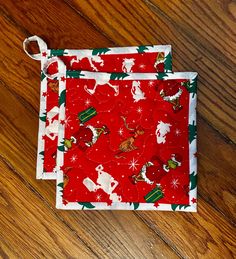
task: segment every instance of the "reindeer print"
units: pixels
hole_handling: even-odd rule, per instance
[[[104,62],[103,60],[100,56],[96,55],[94,55],[88,56],[86,52],[85,54],[82,50],[77,56],[73,57],[70,63],[70,64],[72,67],[74,63],[78,63],[83,59],[87,58],[91,67],[94,71],[98,71],[98,70],[94,63],[98,64],[102,67],[104,66]]]
[[[127,152],[131,152],[132,151],[138,149],[134,144],[135,143],[135,139],[137,139],[137,137],[144,134],[144,130],[140,127],[138,125],[135,129],[129,128],[128,124],[126,122],[126,118],[123,116],[120,117],[123,119],[126,128],[131,131],[132,135],[132,136],[121,142],[121,144],[119,146],[119,150],[115,156],[117,158],[126,158],[120,154],[122,154]]]
[[[112,85],[109,81],[109,79],[108,79],[96,78],[98,79],[94,79],[96,80],[95,85],[93,89],[88,89],[88,87],[86,86],[84,87],[85,91],[91,95],[93,95],[95,92],[97,87],[100,85],[100,86],[107,85],[113,89],[114,89],[115,93],[114,95],[117,96],[119,93],[119,86]]]

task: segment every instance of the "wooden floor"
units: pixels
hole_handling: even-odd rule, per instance
[[[5,258],[162,258],[235,258],[236,254],[235,242],[236,204],[235,194],[236,154],[236,2],[228,0],[181,1],[143,0],[56,0],[23,0],[1,0],[0,83],[1,87],[0,98],[0,257]],[[173,59],[174,71],[195,71],[199,72],[198,109],[198,148],[199,152],[198,213],[100,211],[61,211],[55,209],[55,181],[36,181],[35,176],[39,102],[40,64],[27,57],[22,50],[22,42],[26,36],[37,34],[46,40],[50,48],[94,48],[99,47],[156,44],[171,44],[173,48]]]

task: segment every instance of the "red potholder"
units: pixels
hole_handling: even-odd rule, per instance
[[[157,45],[107,48],[78,50],[62,49],[58,50],[52,49],[48,49],[47,45],[42,39],[37,36],[33,36],[26,39],[23,44],[26,53],[32,58],[41,61],[41,66],[42,70],[47,63],[54,57],[59,57],[66,65],[67,69],[74,70],[81,70],[107,72],[113,72],[117,73],[122,72],[128,73],[133,72],[138,72],[142,73],[149,72],[153,73],[157,71],[162,72],[172,72],[171,45]],[[56,174],[55,170],[56,162],[56,148],[58,129],[58,81],[46,78],[43,72],[41,72],[41,89],[39,123],[38,148],[37,171],[37,179],[56,179]],[[38,44],[40,52],[37,54],[30,54],[27,50],[27,44],[35,40]],[[56,71],[52,64],[49,69],[52,73]]]
[[[57,157],[58,172],[57,179],[57,208],[70,209],[150,209],[196,211],[196,81],[197,74],[192,72],[178,73],[139,74],[135,73],[96,73],[83,71],[75,72],[67,71],[60,79],[60,96],[59,135]]]

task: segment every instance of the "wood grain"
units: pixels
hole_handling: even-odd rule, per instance
[[[232,258],[236,255],[235,238],[235,228],[226,222],[220,215],[220,214],[213,210],[209,210],[208,206],[201,198],[199,201],[199,209],[197,214],[177,213],[179,214],[161,212],[157,214],[150,212],[137,213],[157,234],[161,233],[163,237],[170,245],[175,246],[178,252],[185,258]]]
[[[1,4],[1,10],[0,73],[0,226],[0,258],[14,257],[33,258],[49,257],[66,258],[70,257],[79,258],[205,258],[233,258],[235,254],[235,216],[236,212],[235,195],[236,150],[235,139],[235,99],[236,95],[235,82],[235,4],[229,1],[202,1],[202,6],[195,1],[121,1],[54,1],[42,0],[39,5],[32,1],[6,1]],[[46,40],[51,48],[85,48],[121,45],[171,43],[174,51],[174,70],[197,70],[200,75],[198,102],[199,117],[198,122],[199,178],[199,212],[195,214],[156,212],[120,212],[60,211],[55,209],[55,183],[51,181],[35,181],[35,172],[38,122],[39,92],[39,63],[29,59],[22,51],[22,39],[32,34],[37,34]],[[190,9],[195,9],[196,15],[191,15]],[[35,249],[26,249],[28,244]]]
[[[39,198],[19,179],[12,169],[1,160],[0,161],[0,168],[1,172],[0,177],[0,215],[1,219],[0,224],[0,241],[2,253],[0,253],[1,256],[5,255],[11,258],[15,257],[19,258],[54,257],[62,258],[63,257],[67,258],[77,254],[78,257],[89,258],[96,258],[92,251],[89,250],[78,237],[59,220],[57,218]]]
[[[73,7],[82,13],[102,31],[104,31],[112,40],[121,45],[140,44],[144,44],[171,43],[174,51],[173,62],[175,71],[191,70],[199,72],[200,77],[199,92],[199,113],[223,134],[236,143],[236,124],[235,120],[236,114],[235,108],[236,98],[236,91],[235,87],[236,81],[234,76],[236,59],[234,54],[236,36],[235,35],[235,24],[231,19],[229,14],[216,3],[209,6],[208,1],[204,4],[197,4],[197,1],[188,1],[187,5],[185,1],[169,1],[173,4],[166,5],[165,1],[156,1],[155,5],[148,1],[125,1],[111,0],[107,1],[67,0]],[[178,19],[171,16],[174,11],[169,14],[168,9],[169,6],[178,6]],[[201,21],[199,20],[197,15],[191,15],[191,19],[184,13],[188,11],[190,14],[195,11],[201,14]],[[213,16],[216,16],[215,11],[220,18],[219,22],[210,22]],[[210,33],[207,42],[205,39],[209,29],[214,35],[213,40]],[[202,9],[205,10],[212,8],[212,13],[201,11]],[[216,30],[215,25],[221,23],[221,28]],[[195,30],[196,24],[200,24],[198,28],[201,33]],[[205,26],[199,22],[207,21]],[[223,30],[227,31],[227,38],[224,34]],[[224,38],[219,45],[220,38]],[[225,22],[220,22],[223,18]]]

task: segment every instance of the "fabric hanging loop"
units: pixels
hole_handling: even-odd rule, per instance
[[[42,71],[47,78],[52,79],[59,78],[63,76],[65,76],[66,72],[66,67],[64,63],[61,59],[57,57],[52,57],[54,58],[50,58],[47,62],[45,62],[43,66]],[[56,63],[58,68],[58,69],[57,73],[51,74],[48,73],[48,69],[52,64]]]
[[[30,37],[29,37],[24,40],[23,43],[23,48],[26,54],[31,58],[35,60],[40,60],[42,59],[42,55],[45,51],[46,54],[48,49],[47,47],[47,44],[39,37],[35,35]],[[28,44],[32,43],[30,42],[37,42],[39,49],[40,52],[35,54],[32,54],[28,52],[27,48]]]

